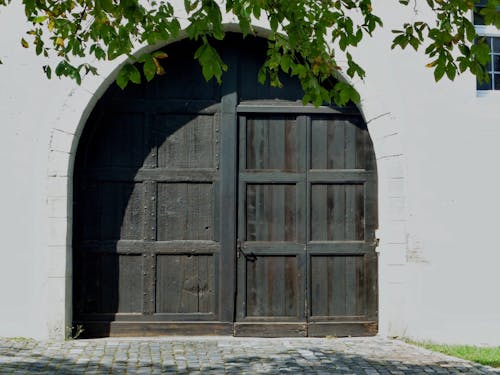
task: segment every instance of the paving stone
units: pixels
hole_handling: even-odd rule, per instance
[[[128,338],[120,339],[75,340],[63,342],[56,342],[0,338],[0,374],[83,374],[113,374],[117,375],[174,373],[183,374],[317,374],[367,375],[500,374],[500,369],[494,369],[413,346],[397,340],[390,340],[379,337],[334,339],[320,338],[281,338],[277,339],[214,337],[163,337],[143,339]]]

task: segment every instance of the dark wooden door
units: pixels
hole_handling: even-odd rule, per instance
[[[194,42],[183,41],[168,46],[167,74],[150,82],[121,91],[115,86],[110,88],[93,111],[83,132],[77,153],[74,174],[73,276],[74,326],[83,325],[85,336],[183,334],[224,334],[274,336],[366,335],[377,333],[377,263],[374,240],[376,221],[376,172],[371,141],[359,112],[354,108],[313,108],[300,105],[300,84],[293,78],[283,79],[285,90],[259,86],[255,78],[265,55],[266,40],[232,35],[218,47],[229,68],[221,85],[205,82],[192,53],[197,47]]]
[[[192,58],[193,45],[172,45],[168,74],[152,82],[123,91],[113,86],[99,102],[88,121],[79,146],[75,168],[73,260],[74,280],[74,325],[83,325],[85,336],[183,334],[232,334],[232,313],[228,316],[225,305],[233,306],[234,286],[222,281],[226,274],[220,272],[221,264],[231,263],[235,247],[220,240],[220,229],[235,218],[220,217],[221,172],[220,163],[222,104],[225,100],[217,83],[206,83],[196,62]]]
[[[283,336],[366,335],[377,333],[377,261],[375,252],[374,233],[376,222],[376,178],[373,151],[367,130],[359,116],[348,116],[337,113],[322,113],[322,109],[283,107],[270,102],[268,106],[261,104],[256,106],[240,105],[239,130],[239,201],[237,314],[235,328],[235,335]]]

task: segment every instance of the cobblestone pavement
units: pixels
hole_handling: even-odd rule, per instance
[[[371,338],[294,339],[288,338],[273,339],[216,337],[166,337],[149,339],[111,339],[77,340],[62,342],[44,342],[21,339],[0,339],[0,374],[153,374],[168,373],[191,374],[255,374],[262,373],[279,374],[283,373],[300,374],[440,374],[500,374],[500,369],[494,369],[436,353],[401,342],[377,337]]]

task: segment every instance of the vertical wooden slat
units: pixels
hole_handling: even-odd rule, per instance
[[[331,288],[329,279],[328,278],[328,258],[323,256],[313,256],[311,259],[311,299],[310,303],[311,309],[311,315],[316,316],[328,316],[328,292]]]
[[[284,310],[283,315],[288,316],[297,316],[299,319],[303,317],[299,310],[298,305],[302,303],[300,299],[299,291],[302,286],[300,285],[298,276],[299,270],[298,263],[296,257],[289,256],[284,259],[285,272],[284,297]]]
[[[355,272],[355,278],[357,287],[356,300],[356,315],[366,315],[365,305],[366,307],[366,293],[369,292],[366,287],[365,280],[365,260],[363,256],[356,257]]]
[[[364,240],[365,226],[365,211],[364,198],[365,186],[360,184],[355,186],[355,194],[354,198],[355,204],[355,214],[354,219],[355,231],[356,235],[354,239],[359,240]]]
[[[286,185],[284,188],[284,196],[285,202],[284,209],[285,213],[284,224],[284,241],[296,241],[296,230],[295,232],[296,218],[295,204],[296,198],[296,190],[295,186],[291,185]]]
[[[105,254],[100,256],[100,268],[97,276],[100,280],[100,300],[99,302],[100,308],[99,312],[111,313],[118,312],[119,285],[118,282],[118,256]]]
[[[333,220],[331,225],[332,235],[331,239],[338,241],[345,239],[345,226],[346,200],[345,189],[343,185],[331,185],[328,190],[328,200],[333,199],[333,211],[331,216]]]
[[[344,169],[356,169],[356,153],[357,155],[356,148],[357,145],[356,140],[356,132],[357,128],[351,121],[343,121],[338,124],[345,128],[345,133],[344,156],[345,162]]]
[[[116,311],[122,313],[128,312],[137,313],[142,312],[143,305],[142,296],[143,285],[142,278],[143,263],[140,255],[121,255],[116,257],[118,261],[118,273],[113,276],[118,278],[118,302]]]
[[[366,169],[366,152],[365,154],[366,146],[366,138],[368,135],[368,131],[364,129],[360,123],[361,121],[357,120],[355,123],[357,127],[356,130],[356,169]]]
[[[328,132],[329,124],[324,118],[319,117],[317,118],[313,118],[312,122],[310,151],[311,157],[311,169],[327,169],[329,164],[328,155],[329,131]]]
[[[333,263],[333,268],[332,266],[333,274],[332,280],[333,284],[333,296],[330,302],[330,312],[333,315],[345,315],[346,311],[346,256],[336,256],[334,257],[330,257]]]
[[[212,257],[204,255],[196,256],[198,264],[198,273],[197,277],[198,289],[198,312],[206,313],[211,312],[211,298],[210,287],[212,275],[210,273],[211,268],[210,263]]]
[[[233,70],[225,78],[220,91],[225,94],[221,97],[220,132],[220,206],[216,208],[220,213],[220,255],[217,259],[219,263],[215,265],[217,272],[214,289],[216,289],[218,317],[221,321],[228,322],[234,321],[235,311],[236,276],[236,243],[238,230],[237,225],[238,214],[237,195],[238,152],[237,148],[238,142],[238,127],[236,111],[236,107],[238,100],[238,90],[237,71]],[[235,67],[237,63],[237,57],[233,55],[225,60]]]
[[[327,240],[327,234],[331,232],[327,228],[328,223],[331,222],[327,214],[333,210],[333,200],[327,200],[327,186],[316,184],[311,186],[311,208],[310,212],[311,222],[310,226],[311,228],[311,240],[316,241],[323,240]]]
[[[345,240],[356,240],[356,218],[357,214],[356,205],[356,185],[343,185],[343,189],[345,193],[345,220],[344,225],[345,229],[344,236]]]
[[[356,264],[359,257],[351,256],[346,256],[345,265],[345,270],[346,302],[346,308],[345,313],[347,316],[351,316],[356,315],[358,308],[358,303],[357,298],[359,285],[357,285],[357,281]]]
[[[329,169],[345,169],[345,127],[338,121],[332,121],[332,125],[329,128],[329,157],[330,163]]]
[[[245,278],[239,282],[240,287],[245,286],[245,292],[244,299],[239,300],[239,308],[243,308],[245,304],[246,306],[245,313],[240,315],[239,318],[241,319],[247,316],[256,316],[260,315],[258,302],[257,299],[257,292],[256,288],[257,284],[256,280],[257,268],[257,261],[253,261],[249,262],[243,257],[240,262],[246,265]]]

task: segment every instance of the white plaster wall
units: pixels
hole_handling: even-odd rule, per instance
[[[391,29],[400,25],[402,18],[414,18],[413,12],[382,0],[377,0],[374,9],[384,19],[385,28],[355,51],[368,73],[365,82],[354,82],[362,96],[361,109],[366,118],[376,151],[379,177],[379,251],[380,335],[402,336],[444,342],[500,344],[500,302],[495,290],[500,278],[496,269],[500,259],[496,237],[500,201],[497,192],[500,181],[496,166],[500,151],[496,146],[500,131],[500,93],[480,98],[476,96],[474,77],[463,75],[453,83],[443,82],[436,84],[424,58],[412,52],[390,51]],[[72,163],[79,136],[89,112],[112,79],[118,63],[110,63],[101,67],[99,77],[84,80],[80,88],[68,80],[46,80],[42,72],[43,59],[35,57],[33,51],[23,49],[18,41],[25,30],[21,9],[15,5],[0,9],[0,71],[0,163],[2,171],[0,225],[2,244],[0,254],[0,336],[62,337],[71,319],[71,251],[71,183]]]

